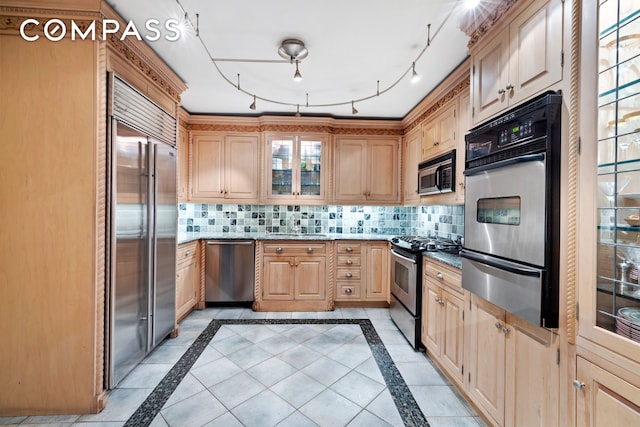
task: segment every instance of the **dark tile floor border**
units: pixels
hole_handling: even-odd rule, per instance
[[[405,426],[412,427],[428,427],[429,425],[425,417],[371,322],[367,319],[214,319],[210,323],[185,353],[160,382],[126,422],[123,426],[128,427],[147,426],[151,424],[166,402],[190,370],[193,365],[215,335],[222,325],[267,325],[290,324],[358,324],[361,328]]]

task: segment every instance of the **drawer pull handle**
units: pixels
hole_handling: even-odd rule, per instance
[[[283,248],[281,247],[277,247],[276,250],[276,252],[281,253],[283,250]]]
[[[312,247],[308,247],[307,250],[308,253],[312,253],[313,252],[313,248]]]
[[[345,294],[350,294],[354,291],[350,288],[346,288],[345,290]]]
[[[351,247],[347,247],[346,250],[348,252],[352,252],[353,250],[353,248]]]
[[[353,276],[352,273],[347,273],[346,272],[345,277],[350,278]]]
[[[351,260],[347,260],[346,263],[348,265],[352,265],[353,263],[353,261]]]
[[[438,279],[442,280],[443,278],[443,274],[440,272],[438,272],[436,276]]]

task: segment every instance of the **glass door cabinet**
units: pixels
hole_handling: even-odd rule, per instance
[[[640,0],[600,0],[598,19],[598,98],[596,203],[597,239],[597,285],[595,307],[595,325],[632,341],[640,342]]]
[[[267,185],[267,199],[284,201],[286,200],[298,202],[306,200],[325,201],[325,189],[324,180],[326,173],[323,162],[326,156],[326,141],[324,137],[293,136],[271,136],[267,138],[268,173],[266,177]]]

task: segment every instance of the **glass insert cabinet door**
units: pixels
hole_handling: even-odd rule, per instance
[[[597,210],[597,258],[596,325],[631,340],[640,342],[640,0],[600,0],[599,4],[598,25],[598,77],[597,174],[596,206]]]
[[[268,138],[268,154],[270,158],[270,173],[267,178],[268,182],[268,198],[297,198],[320,199],[324,198],[324,190],[323,177],[324,171],[322,163],[326,145],[324,138],[319,138],[300,136],[282,137],[276,136]]]

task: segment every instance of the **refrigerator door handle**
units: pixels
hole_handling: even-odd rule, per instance
[[[146,352],[150,351],[153,345],[153,315],[155,307],[155,270],[154,266],[155,262],[155,235],[154,231],[155,227],[155,210],[153,207],[155,203],[155,197],[154,160],[154,156],[152,150],[152,144],[148,138],[145,146],[146,150],[147,170],[147,231],[148,241],[147,248],[149,256],[147,267],[147,286],[150,291],[148,293],[147,312],[147,316],[149,320],[147,326],[147,335]]]

